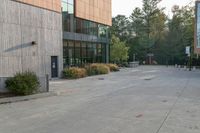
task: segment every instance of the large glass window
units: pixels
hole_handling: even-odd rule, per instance
[[[68,48],[68,43],[69,42],[65,41],[63,43],[63,63],[64,67],[65,67],[69,65],[69,61]]]
[[[93,63],[93,50],[92,45],[93,44],[89,43],[87,45],[87,62],[92,63]]]
[[[62,12],[67,12],[68,11],[67,8],[67,3],[63,2],[62,3]]]
[[[75,60],[74,55],[75,57],[74,46],[74,42],[73,41],[69,41],[68,44],[68,56],[69,60],[68,64],[71,66],[74,66],[75,64]]]
[[[98,63],[99,61],[101,64],[102,60],[102,45],[101,44],[97,44],[96,48],[97,54],[96,58],[98,59],[96,59]]]
[[[86,64],[87,62],[87,44],[84,42],[82,42],[81,45],[81,52],[82,58],[81,56],[82,62],[82,64]]]
[[[75,23],[76,24],[75,29],[76,29],[75,32],[78,33],[82,33],[82,28],[83,30],[82,26],[82,22],[81,19],[76,18]]]
[[[102,44],[102,62],[106,62],[106,45],[104,44]]]
[[[106,56],[105,49],[105,45],[100,43],[96,44],[96,43],[83,42],[69,41],[65,40],[64,43],[63,54],[64,60],[63,58],[64,66],[64,67],[73,66],[81,66],[83,64],[90,63],[94,63],[99,62],[97,63],[105,62]]]
[[[107,37],[108,31],[108,26],[100,25],[99,24],[98,30],[99,28],[98,32],[98,36],[101,37]]]
[[[68,0],[68,3],[73,5],[74,4],[74,0]]]
[[[106,37],[106,35],[108,27],[101,24],[100,24],[86,20],[81,19],[79,18],[75,18],[74,15],[74,0],[62,0],[62,5],[63,23],[63,31],[66,32],[72,32],[85,34],[92,35],[100,37]]]
[[[74,7],[73,2],[74,4],[73,0],[62,0],[62,7],[63,23],[63,31],[70,32],[74,32]]]
[[[74,14],[74,6],[70,4],[68,4],[68,13],[70,14]]]
[[[74,46],[75,51],[74,49],[75,53],[74,57],[75,59],[75,64],[79,66],[81,65],[81,46],[80,42],[75,42],[75,48]]]

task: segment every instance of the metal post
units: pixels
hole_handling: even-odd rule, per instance
[[[49,91],[49,76],[50,75],[46,74],[46,89],[48,93]]]
[[[192,65],[192,59],[190,54],[189,59],[189,71],[191,71]]]

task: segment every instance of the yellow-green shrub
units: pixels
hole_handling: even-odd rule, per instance
[[[111,72],[114,72],[119,71],[119,67],[115,64],[106,64],[109,68]]]
[[[102,64],[94,63],[93,64],[87,65],[85,67],[87,71],[87,74],[91,76],[91,75],[95,75],[108,74],[110,72],[109,68],[106,64]]]
[[[82,78],[87,76],[87,72],[85,68],[82,68],[72,67],[70,68],[65,68],[63,71],[63,76],[64,78],[73,79]]]

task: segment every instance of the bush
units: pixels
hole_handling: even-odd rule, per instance
[[[129,63],[127,62],[123,62],[119,64],[118,65],[118,66],[123,67],[129,67]]]
[[[38,90],[39,86],[40,85],[39,80],[34,72],[32,72],[26,71],[28,72],[21,73],[17,73],[14,77],[10,78],[7,79],[5,83],[6,84],[6,88],[13,93],[17,95],[29,95],[34,93]]]
[[[87,74],[90,76],[95,75],[108,74],[110,72],[109,67],[105,64],[101,64],[93,63],[95,64],[86,65],[85,67],[87,71]]]
[[[119,71],[119,67],[115,64],[106,64],[109,68],[111,72],[114,72]]]
[[[69,79],[74,79],[86,77],[87,75],[86,69],[82,68],[73,67],[69,68],[65,68],[63,71],[63,77]]]

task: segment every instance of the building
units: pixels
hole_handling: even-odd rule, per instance
[[[108,62],[109,58],[108,59],[109,51],[108,28],[111,24],[111,0],[62,0],[63,32],[63,55],[64,59],[63,61],[64,67],[68,66],[81,65],[86,63],[101,62]]]
[[[111,26],[111,0],[1,0],[0,9],[0,89],[3,88],[3,83],[6,78],[13,76],[14,73],[30,70],[36,72],[39,77],[45,77],[46,73],[51,78],[55,78],[60,77],[63,67],[78,66],[85,63],[102,62],[108,62],[109,58],[109,50],[108,27]]]
[[[194,39],[195,37],[194,41],[195,39],[194,44],[194,53],[198,55],[200,54],[200,1],[196,1],[195,8],[196,6],[195,10],[196,8],[195,13],[195,17],[196,15],[195,19],[196,17],[195,22],[196,20],[195,25],[195,35]]]

